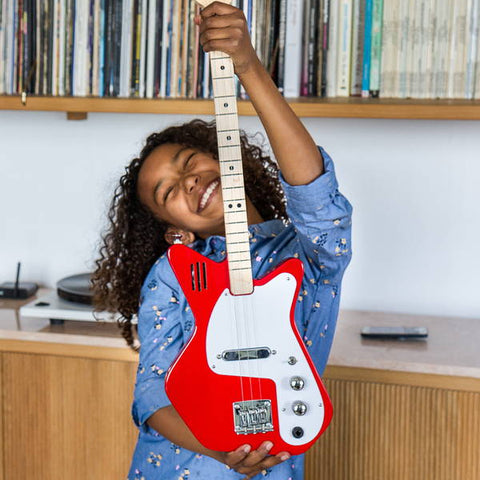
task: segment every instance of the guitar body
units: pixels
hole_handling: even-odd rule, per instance
[[[205,447],[219,451],[231,451],[246,443],[255,449],[264,441],[269,440],[274,444],[271,454],[286,450],[291,454],[301,454],[310,447],[329,424],[333,407],[295,326],[294,311],[303,275],[303,265],[299,259],[289,259],[260,280],[254,280],[253,293],[245,295],[232,295],[229,289],[228,261],[215,262],[182,245],[173,245],[168,251],[168,259],[184,293],[195,318],[195,329],[191,337],[167,372],[166,381],[166,392],[173,405],[195,436]]]

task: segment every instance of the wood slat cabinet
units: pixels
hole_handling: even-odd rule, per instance
[[[328,367],[324,378],[334,405],[334,418],[328,430],[308,453],[306,459],[306,480],[476,480],[480,478],[480,383],[478,379],[450,382],[448,377],[348,368]],[[69,348],[49,353],[47,348],[31,353],[22,351],[19,341],[14,350],[1,353],[2,388],[0,425],[4,434],[0,460],[0,479],[57,480],[116,480],[126,478],[137,433],[130,416],[136,362],[101,355],[98,359],[91,348],[85,355],[74,351],[74,356],[68,356]]]
[[[415,385],[377,382],[374,375],[371,381],[363,379],[356,380],[337,378],[326,378],[326,385],[334,406],[334,415],[331,426],[308,453],[306,459],[307,479],[312,480],[328,479],[334,480],[480,480],[480,392],[427,387]]]
[[[4,352],[2,358],[3,443],[3,480],[117,480],[126,478],[136,438],[136,429],[131,420],[130,411],[136,364],[129,362],[40,354]]]

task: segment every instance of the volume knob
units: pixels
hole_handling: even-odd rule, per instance
[[[304,379],[298,376],[295,376],[290,379],[290,386],[293,390],[298,391],[303,389],[305,384]]]
[[[307,407],[303,402],[297,401],[292,405],[292,409],[295,414],[295,415],[302,416],[307,412]]]

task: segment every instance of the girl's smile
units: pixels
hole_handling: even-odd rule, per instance
[[[155,149],[145,160],[139,172],[137,190],[140,201],[159,219],[183,230],[195,233],[199,237],[205,238],[212,235],[224,235],[224,218],[222,193],[220,181],[220,163],[209,154],[196,149],[187,147],[177,144],[163,144]],[[249,223],[260,223],[262,218],[247,198],[247,214],[249,218]]]
[[[214,196],[218,193],[220,185],[220,181],[221,180],[217,179],[210,183],[210,184],[200,198],[199,206],[197,211],[199,212],[205,209],[209,204]]]

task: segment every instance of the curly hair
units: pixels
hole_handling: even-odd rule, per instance
[[[126,168],[115,191],[108,214],[108,227],[102,237],[102,244],[96,264],[96,269],[92,276],[92,286],[94,293],[94,304],[97,311],[108,311],[120,314],[119,324],[124,338],[131,348],[138,351],[139,345],[135,341],[137,329],[132,323],[133,316],[137,313],[141,287],[146,276],[153,264],[169,247],[164,237],[168,225],[156,217],[139,200],[137,192],[137,181],[140,170],[145,160],[153,150],[164,144],[176,144],[208,153],[218,160],[216,127],[214,122],[209,123],[196,119],[182,125],[174,126],[148,136],[138,158],[133,159]],[[243,161],[246,193],[265,221],[277,218],[287,220],[284,196],[278,177],[278,167],[270,157],[264,155],[260,147],[250,143],[243,130],[240,137]]]

